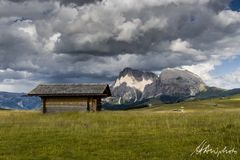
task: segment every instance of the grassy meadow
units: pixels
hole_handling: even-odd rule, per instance
[[[196,101],[192,101],[168,105],[154,106],[142,109],[127,111],[106,111],[95,113],[80,112],[78,113],[69,113],[43,114],[37,111],[0,111],[0,159],[13,160],[26,160],[30,159],[39,160],[69,160],[73,159],[86,160],[159,160],[185,160],[220,159],[227,160],[240,159],[240,96],[235,96],[230,98]],[[238,152],[237,154],[221,155],[217,156],[213,154],[191,155],[198,145],[205,140],[213,147],[221,149],[225,146],[230,149],[234,147]],[[173,111],[184,106],[184,112]]]

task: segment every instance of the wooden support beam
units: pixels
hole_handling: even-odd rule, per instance
[[[41,97],[43,105],[43,109],[42,112],[45,113],[46,113],[46,99],[42,97],[42,99]]]
[[[98,98],[97,101],[97,111],[101,111],[102,107],[101,102],[101,98]]]
[[[90,111],[90,103],[89,105],[90,100],[88,96],[87,101],[87,111]]]

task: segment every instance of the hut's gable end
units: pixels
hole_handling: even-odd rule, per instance
[[[107,85],[103,93],[104,94],[108,95],[109,96],[107,97],[112,96],[111,93],[111,91],[109,85]]]

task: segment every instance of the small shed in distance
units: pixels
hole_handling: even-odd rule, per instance
[[[111,96],[111,92],[108,84],[69,84],[65,83],[67,84],[42,84],[38,85],[35,89],[28,93],[29,96],[37,96],[41,97],[43,106],[43,113],[50,112],[54,112],[75,111],[100,111],[102,107],[101,104],[101,99],[104,98]]]

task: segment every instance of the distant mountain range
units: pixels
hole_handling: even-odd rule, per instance
[[[144,107],[152,103],[175,103],[191,99],[203,99],[232,96],[236,94],[240,94],[240,89],[225,90],[220,88],[212,87],[207,86],[200,77],[193,73],[186,70],[176,69],[170,68],[162,70],[160,74],[157,75],[151,72],[146,72],[133,69],[129,68],[125,68],[124,70],[120,72],[119,76],[111,86],[111,89],[113,97],[107,98],[106,101],[105,108],[110,109],[126,109],[133,108]]]
[[[163,69],[159,75],[157,75],[151,72],[146,72],[129,68],[125,68],[124,70],[120,72],[118,77],[110,87],[112,92],[112,97],[104,99],[104,103],[103,107],[106,109],[127,109],[143,107],[151,105],[153,103],[175,103],[191,99],[203,99],[232,96],[236,94],[240,94],[240,89],[226,90],[214,87],[210,87],[206,85],[200,77],[193,73],[186,70],[174,69]],[[37,109],[41,107],[41,99],[38,97],[30,97],[23,93],[18,93],[0,92],[0,108],[5,109],[16,109],[23,110],[30,109]]]
[[[23,110],[36,109],[40,108],[41,104],[41,99],[38,97],[30,97],[28,96],[24,93],[16,93],[4,92],[0,92],[0,109],[12,109]]]

